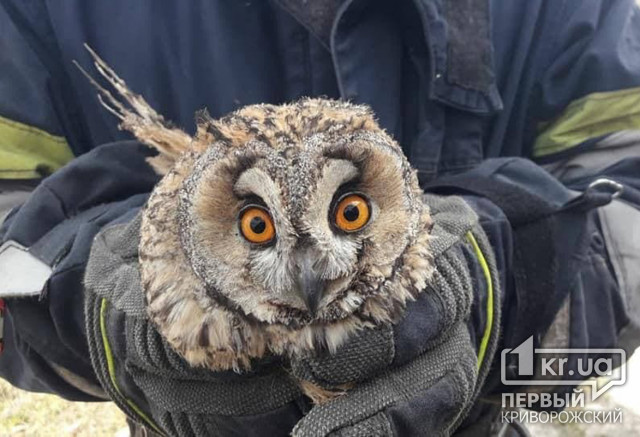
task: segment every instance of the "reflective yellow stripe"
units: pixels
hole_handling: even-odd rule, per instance
[[[112,385],[115,390],[125,401],[129,407],[133,409],[136,413],[140,417],[159,434],[164,434],[157,426],[140,408],[122,394],[117,384],[115,368],[115,364],[107,334],[106,325],[106,318],[107,300],[102,298],[100,312],[100,326],[105,355],[107,362],[107,366]]]
[[[0,179],[28,179],[39,178],[43,176],[42,172],[37,172],[38,168],[44,169],[48,172],[52,172],[61,167],[71,160],[74,156],[64,137],[52,135],[44,131],[0,116]]]
[[[489,340],[491,336],[493,324],[494,291],[489,267],[483,254],[474,236],[471,232],[467,232],[467,238],[471,244],[482,269],[487,285],[486,323],[478,354],[478,358],[477,365],[478,369],[482,366]]]
[[[632,129],[640,129],[640,87],[610,92],[593,93],[571,103],[557,119],[544,125],[534,145],[533,153],[534,157],[541,157],[564,151],[580,144],[589,139],[598,137],[618,131]]]

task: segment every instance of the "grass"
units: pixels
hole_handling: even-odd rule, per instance
[[[128,435],[128,433],[119,433],[126,425],[124,416],[113,403],[102,402],[98,403],[91,403],[69,402],[53,395],[26,392],[13,387],[6,382],[0,379],[0,436],[22,437],[41,436],[103,436]]]

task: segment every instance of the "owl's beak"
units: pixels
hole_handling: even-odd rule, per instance
[[[307,308],[312,315],[315,315],[322,297],[325,286],[325,282],[315,268],[316,260],[316,256],[312,250],[305,250],[300,253],[297,262],[298,271],[297,278],[297,288]]]

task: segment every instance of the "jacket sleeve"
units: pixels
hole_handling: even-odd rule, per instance
[[[45,64],[34,41],[33,35],[26,33],[10,16],[6,9],[0,3],[0,179],[40,179],[50,174],[71,160],[74,154],[67,139],[75,136],[64,122],[60,106],[61,96],[58,90],[58,75],[51,73],[52,66]]]
[[[640,254],[640,137],[637,133],[640,123],[640,61],[636,53],[640,45],[640,13],[634,0],[608,0],[585,2],[569,0],[563,3],[562,12],[557,18],[562,24],[548,31],[554,33],[541,38],[544,53],[533,56],[538,62],[537,82],[529,99],[521,99],[529,115],[526,130],[538,132],[530,146],[530,160],[521,158],[490,159],[474,170],[454,177],[437,181],[428,189],[444,194],[462,194],[477,211],[496,252],[496,259],[505,261],[501,277],[503,288],[502,348],[515,348],[532,335],[537,347],[568,348],[625,348],[629,356],[640,343],[640,315],[638,311],[640,279],[635,273]],[[507,390],[494,380],[493,389]]]
[[[152,152],[137,142],[120,142],[99,147],[75,160],[43,181],[20,209],[12,213],[2,227],[2,242],[12,241],[30,249],[33,254],[52,267],[53,271],[40,298],[25,297],[6,299],[6,315],[4,323],[4,350],[0,355],[0,376],[23,389],[55,393],[72,400],[98,399],[103,396],[90,362],[85,330],[83,285],[82,280],[88,256],[94,236],[105,226],[130,220],[144,203],[157,178],[144,159]]]
[[[618,131],[640,128],[640,60],[637,55],[640,44],[640,10],[635,0],[600,0],[585,2],[577,0],[566,0],[557,17],[559,25],[549,31],[546,46],[537,50],[543,54],[538,56],[536,83],[527,103],[529,116],[527,129],[536,132],[536,137],[530,147],[531,156],[540,163],[554,162],[593,148],[595,141]]]

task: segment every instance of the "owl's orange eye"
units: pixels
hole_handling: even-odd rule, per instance
[[[250,206],[241,211],[240,216],[240,230],[244,238],[248,241],[255,244],[265,244],[271,242],[275,237],[275,228],[270,214],[263,208],[254,206]]]
[[[340,199],[335,208],[335,217],[334,215],[335,224],[338,228],[346,232],[351,232],[356,231],[364,227],[369,221],[371,213],[369,203],[362,195],[356,194],[349,194]]]

